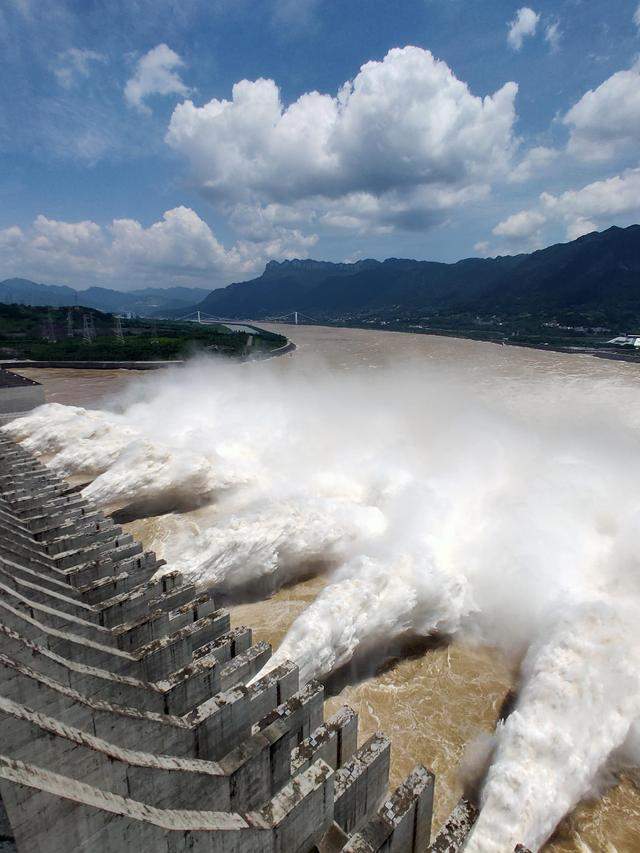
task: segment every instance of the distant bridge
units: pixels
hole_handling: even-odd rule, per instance
[[[183,321],[196,322],[202,324],[212,324],[216,323],[225,324],[232,324],[236,325],[245,323],[245,321],[235,319],[216,317],[205,312],[198,310],[176,319]]]
[[[298,311],[294,311],[281,316],[264,318],[264,322],[281,322],[290,323],[292,322],[296,325],[305,323],[305,321],[309,321],[312,323],[318,323],[318,320],[303,313]]]
[[[177,319],[192,322],[196,322],[202,324],[213,324],[217,323],[230,325],[249,324],[253,321],[216,317],[205,312],[198,310]],[[277,322],[292,323],[296,325],[303,324],[307,321],[314,323],[318,322],[316,319],[297,311],[294,311],[287,314],[275,317],[273,316],[263,318],[261,322]]]

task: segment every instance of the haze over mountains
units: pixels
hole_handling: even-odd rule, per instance
[[[603,232],[593,232],[569,243],[559,244],[528,254],[490,258],[470,258],[451,264],[390,258],[384,261],[362,260],[352,264],[305,260],[270,262],[260,277],[213,291],[197,307],[215,316],[263,318],[298,311],[320,318],[426,312],[498,314],[511,315],[529,312],[552,315],[564,311],[585,312],[611,322],[640,322],[640,224],[625,228],[612,227]]]
[[[149,315],[171,309],[178,309],[182,306],[189,306],[199,299],[205,297],[208,291],[203,289],[182,287],[160,288],[148,288],[126,292],[106,288],[94,287],[82,291],[78,291],[65,285],[47,285],[20,278],[12,278],[0,282],[0,303],[17,303],[34,306],[49,306],[58,307],[78,304],[110,313],[120,313],[129,312],[142,315]]]

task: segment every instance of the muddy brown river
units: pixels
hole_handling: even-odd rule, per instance
[[[392,739],[392,785],[398,784],[419,761],[436,773],[435,825],[441,824],[462,792],[456,769],[467,745],[483,732],[491,733],[503,702],[515,678],[502,654],[491,648],[473,648],[456,643],[446,646],[417,650],[354,683],[334,686],[336,694],[327,699],[327,715],[346,702],[359,713],[361,740],[380,728]],[[423,359],[444,367],[465,362],[470,372],[492,370],[496,382],[516,382],[523,378],[563,377],[569,383],[576,378],[592,377],[630,385],[637,384],[639,368],[634,364],[430,336],[318,327],[273,326],[297,343],[297,352],[278,359],[279,371],[307,370],[320,361],[338,372],[364,366],[374,370],[403,359]],[[543,850],[557,853],[607,853],[640,851],[640,794],[630,779],[623,779],[598,800],[580,805],[560,826]],[[148,372],[29,369],[20,372],[44,384],[48,401],[94,407],[102,407],[110,396],[126,387],[151,380]],[[295,618],[312,602],[326,581],[320,576],[283,589],[266,601],[232,607],[233,623],[253,626],[255,640],[266,639],[276,647]],[[134,522],[127,527],[147,545],[171,534],[161,516]]]

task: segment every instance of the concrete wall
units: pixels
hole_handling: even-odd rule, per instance
[[[59,360],[17,360],[0,362],[0,368],[14,369],[34,367],[41,368],[101,369],[116,369],[149,370],[173,366],[184,363],[180,361],[105,361],[87,360],[81,361]]]
[[[24,385],[26,386],[8,387],[0,387],[0,414],[19,413],[28,411],[44,403],[45,401],[44,388],[40,385]]]

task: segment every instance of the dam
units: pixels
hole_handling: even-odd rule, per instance
[[[541,573],[553,605],[555,584],[544,567],[552,564],[554,576],[566,580],[562,590],[584,589],[572,575],[571,565],[590,560],[595,542],[608,553],[624,520],[619,499],[613,512],[604,512],[609,481],[594,480],[593,471],[610,470],[616,489],[632,500],[637,474],[631,451],[622,453],[624,471],[605,446],[627,446],[637,429],[636,382],[630,365],[524,350],[507,356],[502,348],[448,339],[316,328],[299,330],[297,355],[256,368],[185,370],[179,384],[159,373],[135,376],[135,388],[126,372],[26,371],[45,385],[48,402],[67,404],[15,422],[7,432],[47,462],[48,470],[77,483],[93,482],[82,494],[107,513],[116,501],[134,502],[151,495],[167,496],[164,506],[137,520],[116,514],[116,522],[190,581],[210,587],[231,611],[231,625],[251,625],[253,639],[280,647],[296,621],[303,627],[326,586],[339,593],[339,623],[314,621],[327,635],[326,650],[336,649],[351,629],[351,615],[362,611],[372,618],[357,625],[368,630],[380,611],[375,608],[393,571],[378,571],[371,586],[369,606],[324,568],[309,580],[300,575],[264,601],[225,596],[225,572],[241,573],[254,585],[277,556],[276,570],[288,573],[309,554],[332,553],[332,537],[358,534],[362,521],[352,503],[378,506],[378,478],[394,472],[390,459],[422,479],[440,473],[438,458],[425,458],[431,447],[444,450],[440,466],[447,477],[456,458],[464,462],[463,471],[455,471],[453,512],[464,494],[476,494],[481,506],[460,516],[461,527],[437,528],[437,543],[446,546],[449,566],[457,548],[464,564],[481,554],[476,580],[464,569],[476,592],[492,591],[494,549],[479,528],[471,552],[459,534],[477,517],[503,523],[486,529],[513,562],[535,558],[528,577]],[[491,733],[508,688],[518,685],[499,648],[471,646],[462,637],[374,671],[348,670],[345,686],[321,674],[325,688],[324,714],[329,719],[346,703],[357,711],[361,741],[382,730],[391,740],[390,787],[396,789],[419,762],[435,772],[434,828],[443,825],[464,790],[457,770],[467,746],[481,733]],[[499,849],[509,851],[523,838],[531,849],[570,853],[582,848],[636,850],[636,795],[632,779],[624,777],[599,799],[580,804],[542,846],[533,833],[553,804],[538,793],[531,799],[528,826],[509,813],[519,831]],[[259,482],[260,511],[255,513],[255,480],[244,486],[245,470],[220,455],[230,438],[269,475],[267,489]],[[536,762],[520,763],[514,781],[536,786],[541,778],[559,792],[574,780],[564,761],[542,778]],[[484,457],[510,477],[501,482],[500,512],[484,497],[485,467],[474,461]],[[173,496],[206,488],[212,481],[216,490],[212,506],[172,512]],[[579,709],[564,703],[563,720],[553,719],[553,727],[566,729],[574,756],[585,755],[587,742],[573,722]],[[412,439],[407,450],[384,440],[375,417],[384,399],[393,399],[394,420],[385,433]],[[529,530],[534,519],[540,540],[558,546],[527,554],[504,533]],[[321,660],[316,640],[299,635],[301,644],[286,651],[302,670]],[[450,409],[452,380],[457,381],[460,361],[473,373],[474,393],[463,383],[452,400],[464,399],[464,422]],[[606,669],[619,665],[617,650],[633,663],[633,645],[606,643]],[[373,551],[378,528],[364,518],[367,539],[346,553]],[[494,626],[507,626],[493,594],[482,603]],[[354,472],[339,465],[361,447],[371,456]],[[419,378],[395,365],[414,351],[420,362]],[[557,538],[556,517],[563,504],[573,510],[560,516],[571,535]],[[531,598],[508,596],[509,613],[522,605],[525,617]],[[435,505],[411,489],[423,517]],[[280,493],[291,481],[292,468],[300,484],[284,502]],[[533,424],[549,436],[539,447],[530,441]],[[572,497],[579,486],[593,497],[577,507]],[[319,351],[330,360],[331,372],[320,370],[314,360]],[[330,507],[316,503],[318,486],[331,496]],[[415,407],[420,387],[430,389],[425,403]],[[583,625],[571,622],[571,637],[583,637]],[[448,455],[452,425],[456,427],[454,456]],[[438,392],[438,377],[445,374],[448,394]],[[112,403],[97,400],[115,389],[119,394]],[[492,644],[497,635],[483,629],[482,642]],[[599,507],[598,527],[594,527],[589,507]],[[528,694],[521,708],[535,707],[535,695]],[[394,526],[392,540],[400,551],[402,540]],[[547,721],[554,708],[545,704],[541,718]],[[532,468],[538,473],[531,482],[523,475]],[[447,498],[447,479],[437,493]],[[312,394],[302,383],[314,378]],[[599,719],[607,717],[609,707],[601,707]],[[568,468],[565,446],[573,448]],[[198,405],[186,407],[187,393]],[[527,508],[525,524],[517,508]],[[483,410],[475,403],[480,388]],[[386,612],[383,627],[394,623]],[[583,665],[598,663],[590,654]],[[530,482],[525,494],[517,484]]]
[[[430,837],[435,776],[420,764],[396,790],[388,792],[390,741],[379,731],[359,745],[357,715],[345,705],[325,721],[323,714],[324,687],[317,680],[300,685],[297,667],[288,661],[252,683],[272,652],[266,641],[254,643],[249,627],[231,628],[229,612],[216,606],[215,590],[202,593],[175,571],[153,579],[162,562],[19,445],[0,433],[0,709],[3,735],[0,765],[4,849],[50,853],[64,850],[123,851],[139,847],[176,852],[189,850],[276,853],[349,851],[353,853],[453,853],[461,849],[477,812],[463,799],[434,838]]]

